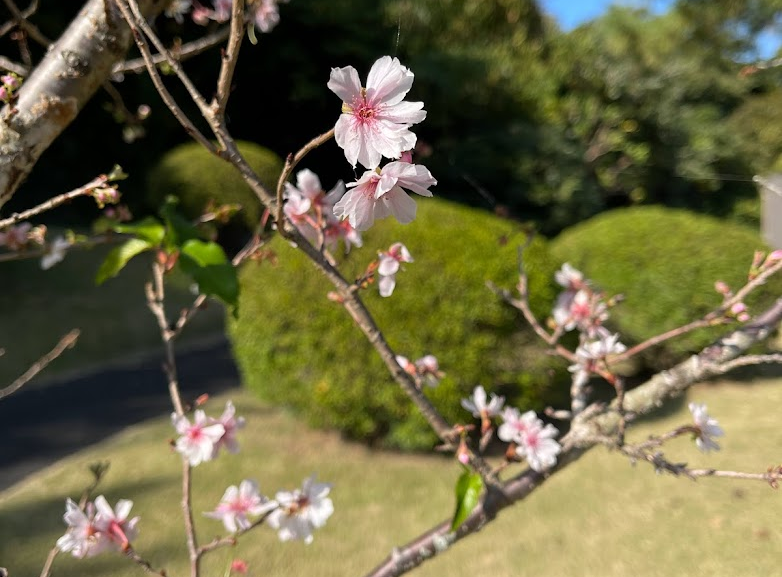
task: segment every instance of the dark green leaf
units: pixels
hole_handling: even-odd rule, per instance
[[[164,220],[166,224],[166,239],[167,249],[171,252],[176,248],[180,247],[188,241],[192,239],[198,239],[200,235],[197,228],[179,212],[176,208],[179,202],[177,198],[169,195],[160,211],[160,215]]]
[[[236,308],[239,291],[239,286],[236,269],[228,260],[223,250],[217,243],[192,239],[185,242],[181,248],[179,263],[182,268],[199,286],[199,291],[205,294],[215,296],[234,308],[234,315],[236,315]]]
[[[147,250],[154,248],[154,245],[146,240],[137,238],[132,238],[110,251],[98,270],[95,281],[99,285],[106,281],[107,279],[115,277],[133,257]]]
[[[457,481],[455,489],[456,499],[456,506],[451,526],[451,531],[455,531],[465,520],[474,509],[478,503],[483,486],[483,481],[480,475],[465,469]]]

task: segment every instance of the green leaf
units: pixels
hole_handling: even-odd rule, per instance
[[[215,296],[227,304],[233,307],[234,316],[237,315],[237,304],[239,292],[239,286],[236,269],[227,258],[222,248],[218,244],[195,239],[190,239],[183,244],[178,262],[183,270],[187,274],[198,284],[200,292]]]
[[[168,251],[173,253],[173,249],[180,247],[190,240],[199,238],[199,232],[197,228],[181,214],[176,210],[179,200],[173,196],[167,196],[163,206],[160,210],[160,215],[164,219],[166,226],[166,235],[165,237]]]
[[[112,182],[115,181],[127,179],[129,175],[125,173],[120,165],[115,164],[110,172],[107,176],[108,181]]]
[[[118,224],[112,227],[115,232],[132,235],[146,241],[153,246],[159,246],[162,242],[165,235],[165,228],[156,218],[149,216],[135,223],[127,224]]]
[[[478,503],[483,487],[483,481],[480,475],[465,469],[457,481],[455,489],[456,499],[456,506],[451,526],[451,531],[455,531],[465,520],[474,509]]]
[[[132,258],[145,251],[151,249],[155,246],[146,240],[138,238],[132,238],[110,251],[97,272],[95,281],[98,286],[108,279],[116,276]]]

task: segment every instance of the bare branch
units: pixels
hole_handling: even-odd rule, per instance
[[[212,103],[212,111],[214,115],[223,117],[230,96],[235,69],[245,30],[245,0],[233,0],[232,7],[230,34],[228,44],[222,56],[222,62],[217,84],[216,95]]]
[[[123,58],[131,42],[131,33],[113,3],[105,0],[88,0],[83,8],[60,38],[51,48],[18,90],[18,98],[14,105],[17,112],[12,115],[7,114],[8,106],[3,110],[5,121],[0,123],[0,208],[8,201],[33,168],[40,156],[73,120],[110,74],[115,63]],[[142,0],[141,9],[145,16],[150,17],[162,10],[166,3],[161,0]]]
[[[223,27],[214,32],[195,40],[167,50],[180,62],[181,62],[205,52],[223,42],[229,37],[230,27]],[[147,66],[144,58],[137,58],[118,63],[112,69],[112,75],[127,73],[140,73],[147,70]],[[166,56],[162,54],[157,54],[152,57],[152,62],[158,66],[166,62]]]
[[[18,378],[10,385],[0,390],[0,400],[13,394],[30,381],[66,350],[73,347],[78,339],[80,332],[78,329],[74,329],[64,336],[52,350],[37,361],[22,375]]]

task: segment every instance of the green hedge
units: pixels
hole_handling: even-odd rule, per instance
[[[228,239],[228,244],[243,244],[242,238],[255,228],[261,217],[261,205],[238,171],[229,163],[213,155],[197,142],[189,142],[174,148],[164,155],[148,175],[146,200],[151,211],[159,209],[167,195],[177,196],[180,200],[180,209],[189,218],[198,218],[211,199],[220,204],[240,204],[242,209],[221,233],[221,238]],[[252,142],[237,141],[239,150],[267,188],[274,189],[283,167],[283,161],[273,152]]]
[[[558,262],[570,262],[609,294],[622,294],[627,298],[612,311],[610,325],[621,333],[621,341],[627,344],[635,343],[698,318],[719,305],[722,297],[713,289],[715,281],[722,280],[735,290],[744,284],[754,251],[768,249],[754,230],[738,224],[684,211],[655,206],[645,206],[611,211],[567,230],[551,242],[551,253]],[[662,345],[644,357],[651,367],[660,368],[688,353],[698,351],[727,330],[724,325],[692,333]],[[782,278],[778,277],[756,291],[748,301],[750,312],[758,312],[782,292]]]
[[[396,290],[390,298],[381,298],[375,285],[361,294],[395,352],[414,360],[426,354],[435,354],[447,376],[438,387],[425,392],[452,421],[468,422],[472,419],[458,404],[479,383],[522,407],[539,409],[556,397],[556,391],[567,391],[565,367],[547,355],[517,312],[501,302],[485,285],[487,279],[510,289],[517,284],[517,248],[526,238],[515,225],[480,211],[434,199],[418,199],[419,215],[414,223],[403,227],[390,218],[379,222],[364,235],[364,249],[354,249],[341,267],[348,278],[357,278],[378,250],[385,250],[395,241],[405,242],[415,260],[398,273]],[[248,263],[241,272],[240,319],[230,322],[230,338],[245,384],[266,400],[292,407],[317,426],[337,428],[350,437],[385,446],[407,449],[430,448],[436,440],[345,311],[325,298],[331,286],[300,253],[278,238],[271,245],[279,257],[279,265]],[[549,257],[545,240],[536,240],[525,253],[535,311],[547,315],[556,291],[552,280],[556,265]]]

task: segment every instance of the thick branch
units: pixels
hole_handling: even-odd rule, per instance
[[[554,474],[577,460],[596,444],[595,438],[613,435],[622,421],[619,413],[613,405],[609,409],[596,413],[587,409],[580,419],[576,419],[571,430],[562,440],[563,449],[556,466],[544,474],[529,470],[505,482],[500,489],[488,491],[484,499],[455,533],[450,531],[450,519],[443,522],[392,553],[384,562],[370,572],[366,577],[389,577],[402,575],[444,551],[457,541],[479,530],[496,517],[501,510],[525,498]],[[766,338],[782,318],[782,297],[774,305],[751,322],[735,331],[668,371],[664,371],[625,395],[623,407],[627,413],[636,416],[652,412],[666,401],[683,393],[687,388],[719,371],[720,366],[735,359],[753,345]]]
[[[114,64],[123,58],[132,40],[130,31],[113,3],[108,0],[89,0],[67,29],[20,88],[14,111],[6,105],[0,123],[0,208],[7,202],[32,170],[40,156],[74,119],[84,106],[110,75]],[[166,5],[165,0],[143,0],[140,4],[146,17],[154,16]]]

